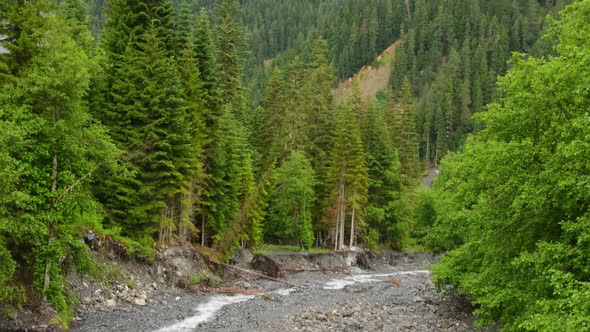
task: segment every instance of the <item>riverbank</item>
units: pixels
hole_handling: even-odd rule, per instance
[[[374,269],[369,271],[352,266],[348,272],[304,272],[287,275],[285,281],[302,287],[296,288],[268,280],[245,277],[234,281],[226,286],[258,294],[233,296],[223,295],[198,296],[178,289],[163,289],[147,300],[145,306],[120,305],[112,307],[104,307],[86,313],[71,326],[74,332],[152,331],[326,331],[473,331],[470,305],[459,299],[436,291],[427,270],[432,261],[429,255],[411,255],[395,254],[371,258]]]

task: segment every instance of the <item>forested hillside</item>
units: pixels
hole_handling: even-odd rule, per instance
[[[73,319],[72,294],[64,288],[66,272],[97,270],[82,239],[89,232],[124,244],[124,258],[151,263],[159,246],[197,246],[220,260],[228,259],[235,248],[257,249],[266,244],[292,245],[306,252],[315,247],[339,250],[355,247],[404,250],[413,235],[432,250],[451,250],[436,270],[438,280],[472,297],[484,324],[499,321],[509,330],[543,330],[566,309],[572,313],[561,322],[575,331],[588,321],[584,226],[588,211],[588,115],[588,0],[582,1],[558,16],[565,2],[514,1],[336,0],[315,1],[159,0],[21,0],[0,2],[0,36],[4,36],[0,61],[0,279],[0,309],[9,311],[34,298],[45,298],[65,322]],[[332,92],[338,80],[348,78],[396,41],[389,87],[365,103],[355,79],[345,100],[337,103]],[[432,191],[415,191],[424,169],[442,160],[442,175]],[[530,55],[510,55],[514,50]]]

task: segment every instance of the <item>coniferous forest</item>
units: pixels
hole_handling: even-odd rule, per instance
[[[432,269],[437,286],[469,297],[481,326],[495,324],[505,331],[590,331],[590,1],[490,0],[309,0],[0,0],[0,316],[36,297],[43,297],[66,323],[73,318],[73,294],[65,287],[68,270],[90,273],[97,268],[82,240],[89,231],[123,243],[125,259],[152,263],[158,247],[189,244],[227,261],[236,248],[258,249],[268,244],[296,246],[300,251],[361,247],[373,250],[426,250],[444,255]],[[385,61],[392,63],[387,88],[368,99],[363,97],[357,72],[367,64],[378,68]],[[352,82],[345,99],[339,101],[333,93],[338,81]],[[440,170],[432,189],[419,185],[430,169]],[[377,56],[397,41],[392,58],[383,60]]]

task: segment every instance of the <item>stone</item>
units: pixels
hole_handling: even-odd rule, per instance
[[[136,298],[133,302],[135,305],[140,306],[145,306],[146,304],[146,303],[145,299],[140,298]]]
[[[251,289],[252,287],[252,285],[244,281],[241,280],[235,283],[235,287],[246,289]]]
[[[117,305],[117,301],[114,299],[109,299],[104,302],[105,306],[110,307],[116,306]]]

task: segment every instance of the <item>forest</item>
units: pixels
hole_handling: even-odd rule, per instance
[[[124,243],[126,259],[151,263],[159,246],[192,245],[227,261],[236,248],[258,249],[268,244],[295,246],[303,251],[360,247],[375,250],[426,250],[444,255],[432,271],[438,287],[469,297],[481,326],[498,324],[505,331],[590,331],[590,0],[571,1],[505,0],[324,0],[320,1],[264,0],[1,0],[0,6],[0,315],[11,313],[32,298],[43,297],[66,323],[73,318],[73,294],[64,287],[68,270],[90,273],[97,268],[82,240],[88,231]],[[379,66],[378,54],[397,41],[387,88],[365,102],[355,73],[366,65]],[[342,79],[353,83],[345,100],[336,100],[333,90]],[[429,169],[441,170],[432,189],[419,186]]]

